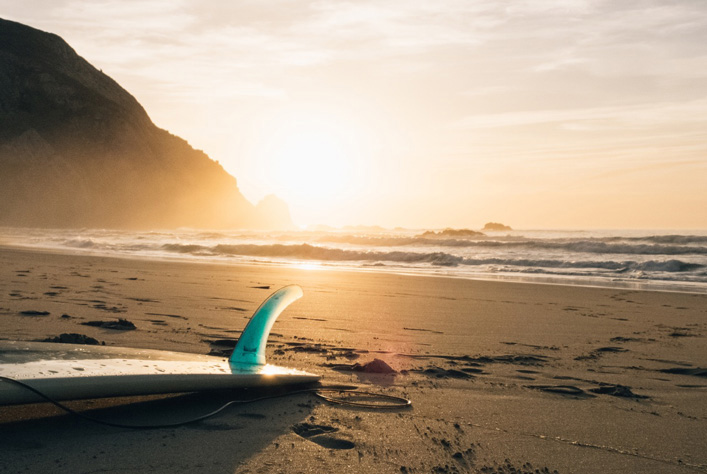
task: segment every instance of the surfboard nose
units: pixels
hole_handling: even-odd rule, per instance
[[[267,298],[254,313],[241,335],[229,360],[230,365],[237,370],[266,364],[265,350],[271,329],[275,321],[285,308],[295,301],[303,296],[303,291],[298,285],[291,285],[279,289]]]

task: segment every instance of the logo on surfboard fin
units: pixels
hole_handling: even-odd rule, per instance
[[[267,340],[274,322],[286,307],[303,296],[303,291],[298,285],[289,285],[278,290],[265,300],[255,312],[243,331],[229,360],[230,365],[235,368],[245,368],[266,365],[265,351]]]

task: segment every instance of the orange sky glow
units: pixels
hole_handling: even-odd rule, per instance
[[[707,228],[707,2],[545,0],[509,2],[485,0],[408,1],[227,1],[0,0],[0,16],[60,35],[86,59],[112,77],[137,98],[157,125],[182,137],[220,163],[237,178],[241,190],[253,203],[272,193],[287,201],[296,224],[477,228],[492,220],[520,228]]]

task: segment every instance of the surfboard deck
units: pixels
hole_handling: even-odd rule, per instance
[[[232,389],[311,383],[318,381],[320,376],[299,370],[266,364],[265,347],[272,324],[286,306],[303,295],[298,286],[288,286],[274,293],[257,310],[242,333],[230,359],[197,354],[120,347],[13,341],[0,341],[0,375],[25,383],[56,400],[63,400]],[[0,380],[0,405],[31,403],[46,401],[38,395],[20,386]]]

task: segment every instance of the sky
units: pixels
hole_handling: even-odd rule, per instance
[[[110,76],[137,98],[155,123],[204,151],[237,178],[242,193],[254,203],[272,193],[287,201],[296,224],[404,226],[409,228],[480,227],[491,220],[519,228],[627,228],[672,229],[707,228],[707,3],[699,0],[654,1],[510,0],[261,1],[109,0],[0,0],[0,16],[60,35],[83,57]]]

